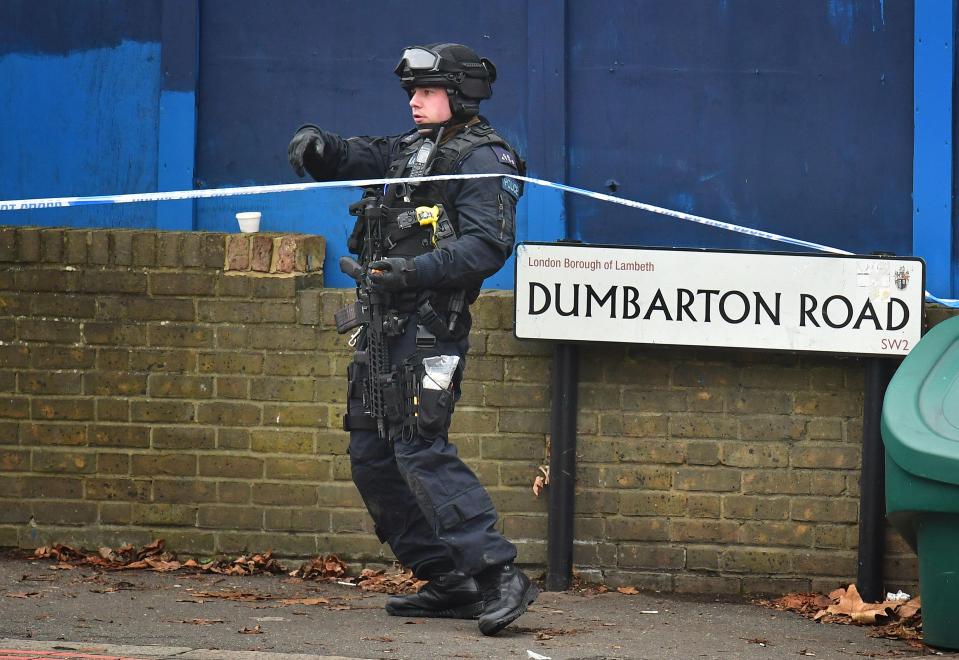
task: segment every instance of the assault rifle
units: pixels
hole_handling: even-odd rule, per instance
[[[410,183],[402,186],[390,185],[381,198],[376,189],[368,189],[361,200],[350,206],[350,214],[356,216],[365,226],[361,263],[348,256],[340,257],[339,269],[357,283],[357,300],[354,305],[338,311],[335,315],[337,330],[341,334],[360,326],[366,327],[366,350],[357,350],[354,360],[360,364],[367,364],[369,373],[366,381],[364,407],[375,419],[379,438],[389,440],[390,427],[405,422],[408,394],[403,372],[393,366],[390,355],[389,338],[403,333],[407,318],[390,309],[391,295],[372,286],[366,266],[385,257],[386,245],[384,230],[390,207],[399,195],[408,201],[414,187]],[[410,177],[427,176],[445,127],[439,127],[435,141],[426,140],[414,157]]]
[[[405,417],[405,386],[398,370],[392,366],[388,338],[403,333],[406,319],[389,310],[389,294],[376,289],[371,285],[369,275],[359,263],[351,257],[343,256],[339,260],[340,270],[357,281],[357,300],[354,305],[335,313],[337,330],[341,333],[364,324],[366,328],[366,349],[355,352],[355,362],[369,366],[364,395],[364,406],[376,420],[378,434],[381,439],[389,440],[389,426],[402,422]]]

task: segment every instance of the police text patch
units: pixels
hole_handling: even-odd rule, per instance
[[[520,187],[518,182],[512,178],[502,177],[501,182],[502,188],[516,199],[518,200],[520,196]]]

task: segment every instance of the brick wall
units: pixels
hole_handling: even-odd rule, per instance
[[[350,479],[346,434],[339,429],[349,351],[329,320],[352,292],[321,288],[322,238],[281,236],[16,228],[0,228],[0,545],[34,547],[52,541],[85,546],[139,544],[161,535],[178,552],[203,556],[268,549],[293,558],[332,552],[359,563],[388,561]],[[863,370],[860,360],[728,350],[682,349],[596,344],[582,346],[575,562],[584,575],[618,584],[691,592],[743,592],[828,589],[855,577]],[[550,345],[513,339],[511,294],[487,291],[478,302],[463,397],[454,420],[451,439],[494,496],[506,534],[518,544],[522,563],[545,563],[546,497],[534,498],[530,485],[547,458]],[[915,587],[916,562],[903,541],[890,532],[886,564],[890,586]]]

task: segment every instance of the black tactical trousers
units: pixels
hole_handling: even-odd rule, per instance
[[[422,350],[418,358],[434,355],[459,355],[460,363],[453,381],[453,397],[443,397],[445,405],[425,390],[420,397],[417,429],[397,436],[391,444],[378,437],[375,430],[353,430],[351,434],[349,449],[353,479],[373,519],[378,537],[389,545],[399,561],[422,580],[453,570],[474,575],[491,566],[511,561],[516,557],[516,548],[495,529],[497,514],[489,495],[472,471],[465,465],[447,438],[454,397],[459,398],[459,387],[469,342],[465,339],[460,341],[438,341],[433,348]],[[400,367],[416,350],[415,344],[417,316],[410,317],[404,334],[390,340],[392,364]],[[362,389],[367,367],[353,364],[348,404],[350,414],[362,412]]]

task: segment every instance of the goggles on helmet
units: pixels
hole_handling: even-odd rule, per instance
[[[436,53],[421,47],[412,47],[404,50],[400,60],[394,72],[399,74],[406,69],[416,72],[433,72],[439,70],[440,56]]]

